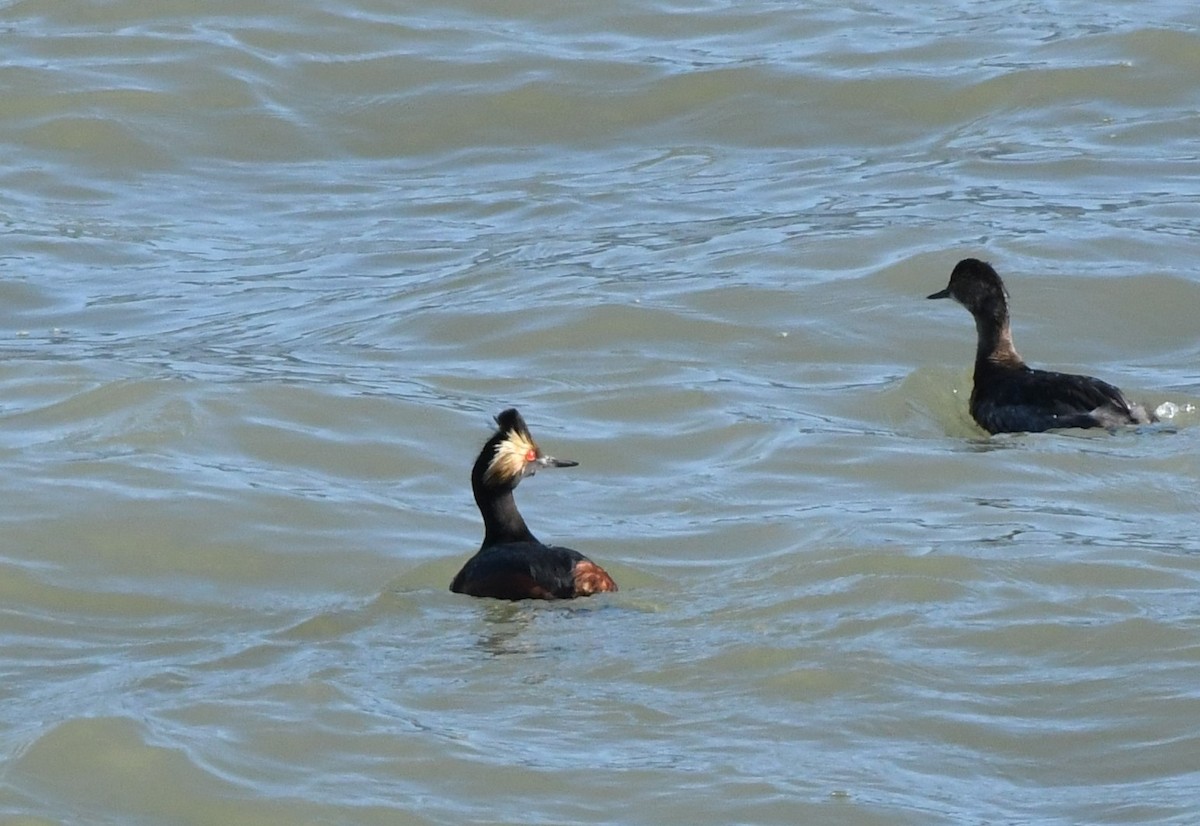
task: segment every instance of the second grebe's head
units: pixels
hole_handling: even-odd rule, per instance
[[[960,261],[953,269],[948,286],[944,289],[928,296],[929,299],[953,298],[977,316],[981,314],[994,315],[999,310],[1007,307],[1007,292],[1002,280],[990,264],[978,259],[968,258]]]
[[[578,462],[570,460],[561,460],[544,454],[534,440],[520,413],[513,407],[496,415],[497,430],[484,446],[476,464],[476,477],[484,484],[490,487],[515,487],[524,477],[532,475],[540,468],[577,466]]]

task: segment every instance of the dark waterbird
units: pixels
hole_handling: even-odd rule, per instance
[[[1006,288],[991,264],[969,257],[956,264],[946,288],[931,295],[929,299],[953,298],[969,310],[975,320],[978,338],[969,410],[976,422],[990,433],[1013,432],[1036,432],[1059,428],[1112,428],[1125,425],[1149,423],[1158,420],[1141,405],[1130,401],[1118,388],[1094,377],[1033,369],[1026,365],[1014,347],[1010,325]]]
[[[484,445],[473,467],[471,479],[474,496],[484,521],[485,535],[479,551],[469,559],[452,581],[450,591],[476,596],[511,600],[534,599],[569,599],[617,589],[615,582],[602,568],[577,551],[565,547],[544,545],[530,532],[515,503],[513,491],[523,478],[533,475],[538,468],[572,467],[579,463],[544,455],[533,438],[517,409],[508,409],[496,416],[497,430]]]

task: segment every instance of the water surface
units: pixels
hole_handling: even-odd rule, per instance
[[[1,7],[0,227],[0,820],[15,823],[470,823],[769,824],[1193,823],[1200,786],[1200,607],[1195,495],[1200,476],[1196,135],[1200,119],[1200,33],[1192,4],[638,3],[243,3],[70,5],[33,0]],[[1035,365],[1097,374],[1174,416],[1141,431],[987,436],[966,415],[974,330],[962,307],[924,300],[968,254],[993,260],[1011,287],[1017,347]],[[526,481],[517,499],[537,535],[587,552],[618,578],[621,593],[572,604],[503,604],[451,595],[446,585],[481,537],[468,471],[497,411],[518,405],[544,447],[581,465]]]

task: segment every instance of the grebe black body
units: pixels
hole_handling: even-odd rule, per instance
[[[471,478],[474,496],[484,521],[485,535],[479,551],[469,559],[452,581],[450,591],[473,596],[512,600],[533,599],[568,599],[617,589],[617,585],[602,568],[577,551],[568,548],[543,544],[531,533],[516,506],[512,492],[523,478],[533,475],[538,468],[571,467],[579,463],[543,455],[517,409],[507,409],[496,417],[498,429],[485,444],[474,465]]]
[[[955,265],[947,288],[930,295],[929,299],[953,298],[969,310],[975,319],[978,337],[972,390],[969,406],[971,415],[980,426],[991,433],[1010,432],[1037,432],[1059,428],[1111,428],[1124,425],[1149,423],[1158,420],[1142,406],[1128,400],[1118,388],[1094,377],[1045,371],[1028,367],[1015,350],[1011,332],[1006,290],[1000,277],[989,263],[968,257]]]

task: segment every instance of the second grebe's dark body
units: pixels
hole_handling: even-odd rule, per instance
[[[578,463],[544,455],[533,439],[520,413],[509,408],[496,417],[498,429],[485,444],[472,469],[472,490],[484,521],[485,535],[480,550],[468,560],[452,581],[450,591],[476,596],[511,600],[532,599],[565,599],[617,590],[616,584],[605,571],[578,551],[564,547],[544,545],[533,536],[516,507],[512,492],[524,477],[532,475],[540,467],[571,467]]]
[[[959,262],[953,270],[948,287],[927,298],[954,298],[971,312],[975,320],[978,336],[970,411],[976,422],[990,433],[1011,432],[1035,432],[1058,428],[1111,428],[1123,425],[1151,423],[1157,419],[1143,407],[1128,400],[1118,388],[1094,377],[1033,369],[1027,366],[1016,351],[1012,338],[1005,287],[999,276],[988,263],[970,257]]]

